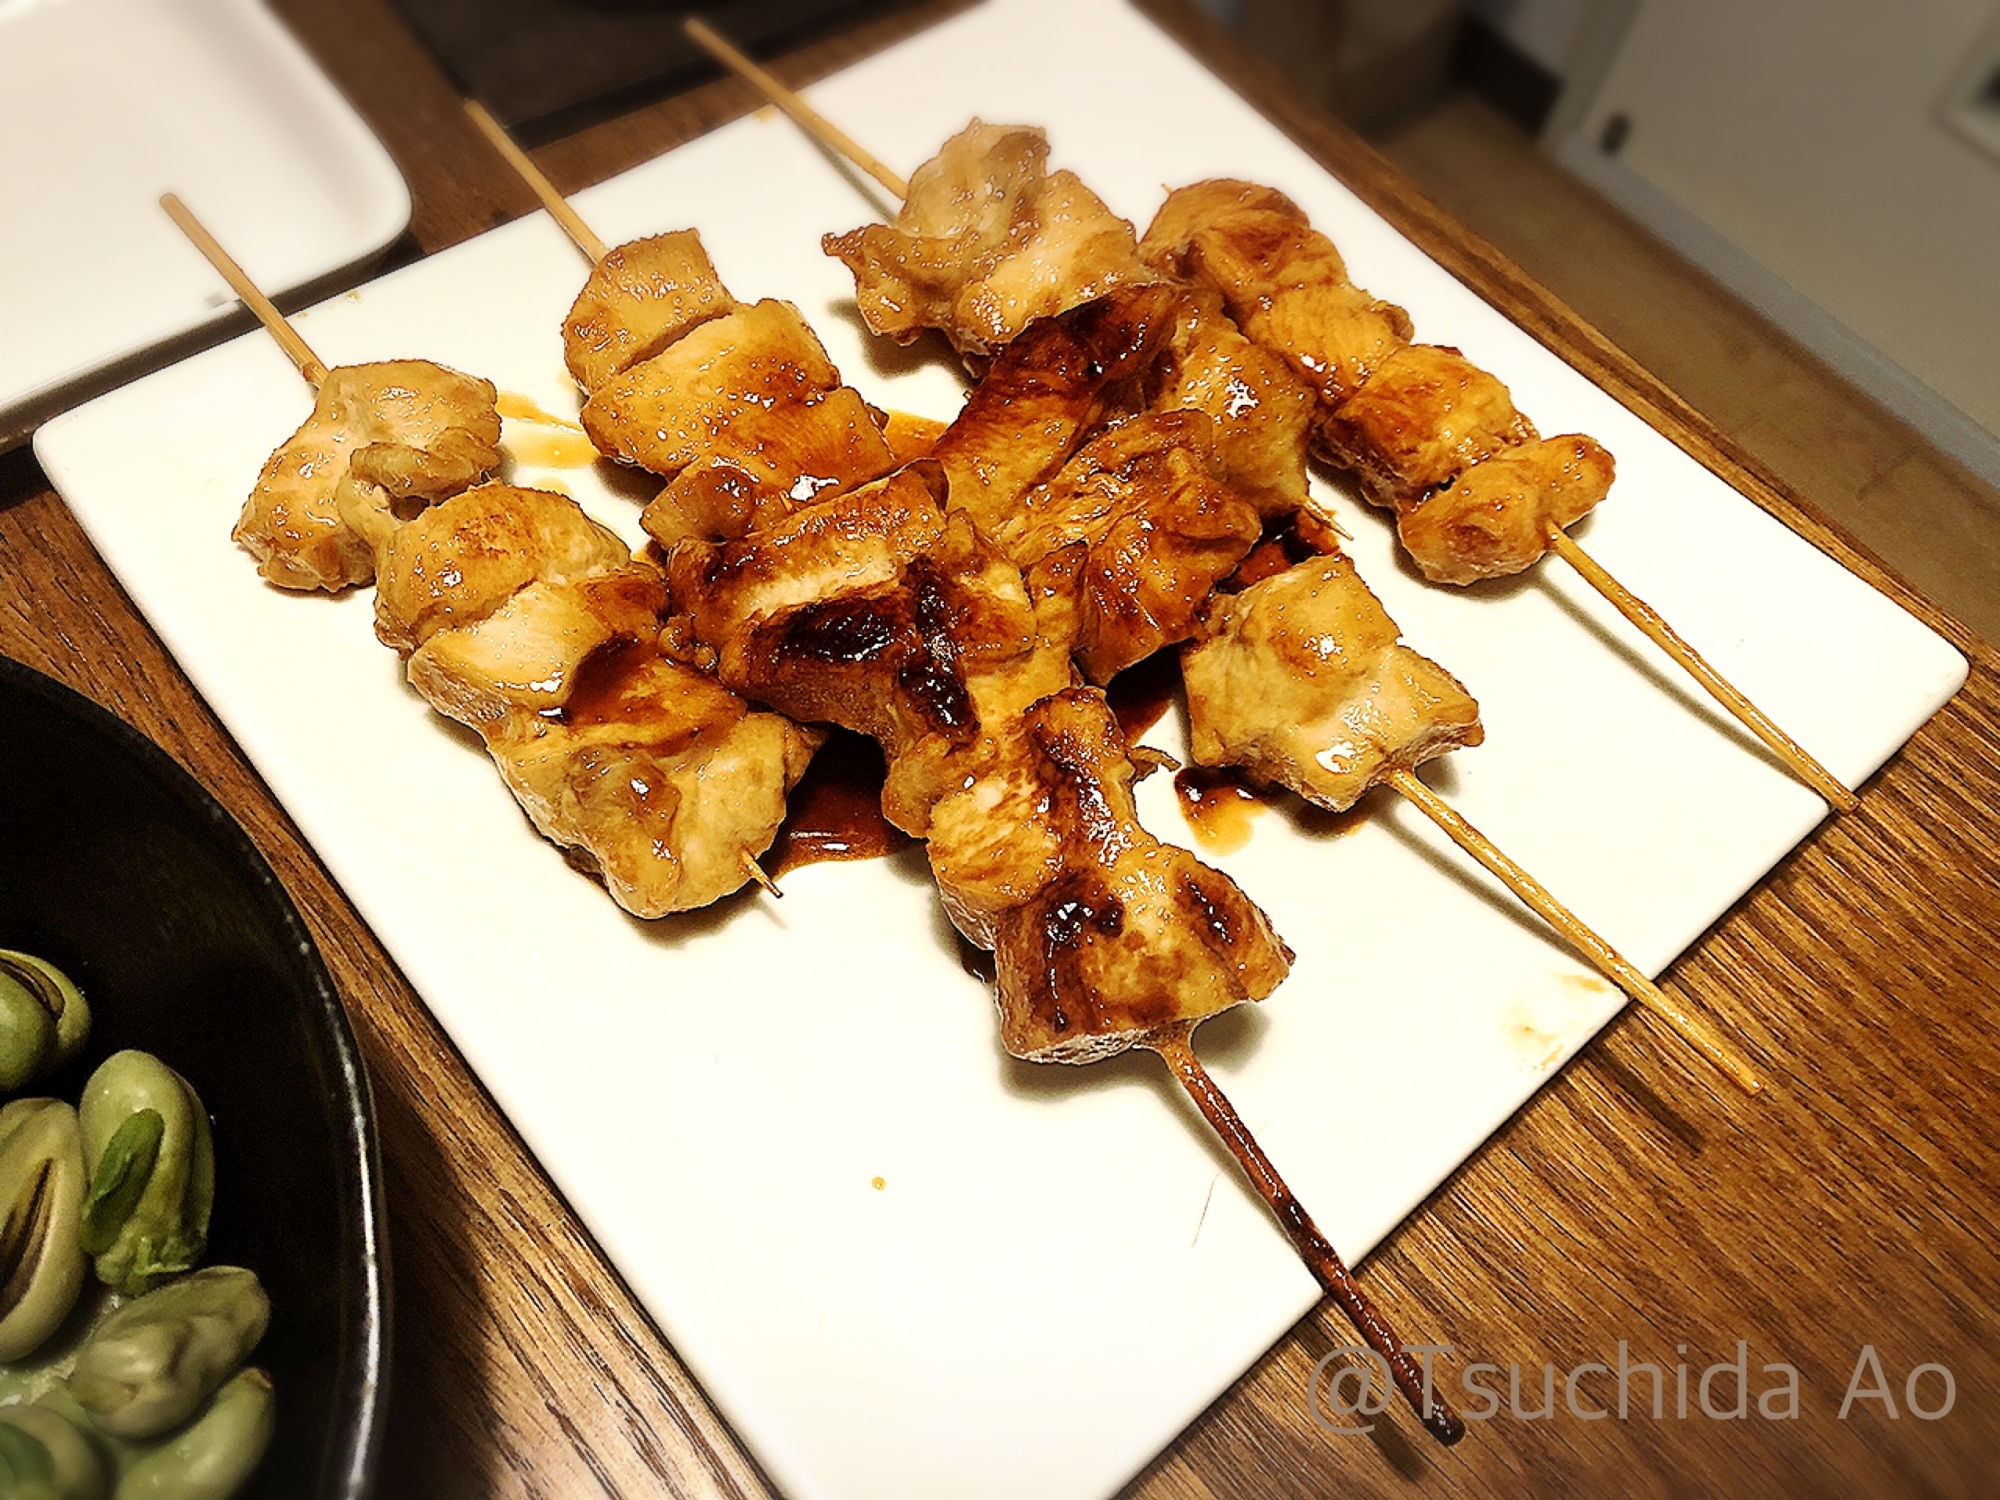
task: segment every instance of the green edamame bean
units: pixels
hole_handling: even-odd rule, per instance
[[[16,1100],[0,1109],[0,1216],[0,1360],[19,1360],[33,1353],[59,1327],[79,1298],[87,1262],[81,1242],[85,1182],[84,1158],[77,1113],[59,1100]]]
[[[244,1369],[218,1391],[202,1416],[170,1441],[139,1459],[122,1477],[115,1492],[115,1500],[226,1500],[252,1473],[270,1441],[276,1421],[275,1394],[269,1377],[262,1369]]]
[[[270,1303],[255,1274],[242,1268],[222,1266],[204,1269],[132,1300],[111,1313],[82,1346],[68,1383],[69,1392],[102,1431],[120,1438],[137,1439],[164,1433],[190,1417],[251,1352],[269,1324]]]
[[[96,1273],[105,1283],[131,1294],[143,1293],[166,1277],[192,1268],[204,1250],[214,1190],[213,1150],[205,1108],[187,1081],[150,1054],[129,1049],[106,1059],[87,1083],[79,1109],[85,1158],[90,1168],[90,1189],[85,1211],[83,1247],[94,1256]]]

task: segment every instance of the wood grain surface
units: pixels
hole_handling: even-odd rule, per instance
[[[1453,1394],[1468,1363],[1493,1363],[1500,1410],[1447,1452],[1392,1415],[1367,1435],[1335,1435],[1314,1419],[1312,1373],[1350,1334],[1325,1306],[1308,1317],[1130,1487],[1148,1500],[1329,1495],[1991,1495],[2000,1469],[2000,1272],[1992,1245],[2000,1156],[1987,1112],[1996,1104],[2000,807],[2000,658],[1922,600],[1501,256],[1450,221],[1353,135],[1304,106],[1181,0],[1149,0],[1148,9],[1374,207],[1511,317],[1745,493],[1948,635],[1974,662],[1969,684],[1868,786],[1860,812],[1827,823],[1670,970],[1666,981],[1729,1025],[1774,1086],[1754,1101],[1723,1089],[1629,1010],[1463,1167],[1365,1265],[1369,1290],[1410,1336],[1452,1341],[1440,1368]],[[302,908],[341,989],[373,1081],[386,1161],[395,1297],[390,1405],[380,1490],[386,1496],[765,1496],[772,1492],[281,810],[110,575],[29,455],[0,456],[0,651],[76,686],[159,740],[241,819]],[[370,122],[410,181],[416,216],[394,259],[428,254],[532,209],[532,200],[471,130],[450,84],[385,0],[277,0],[276,7]],[[755,105],[742,85],[723,81],[546,144],[534,156],[565,191],[608,177]],[[776,69],[800,85],[956,8],[936,5],[811,48]],[[1704,1368],[1734,1358],[1743,1343],[1752,1387],[1744,1420],[1705,1416],[1698,1398]],[[1630,1361],[1664,1367],[1665,1415],[1653,1417],[1650,1377],[1635,1376],[1620,1419],[1615,1372],[1584,1370],[1571,1412],[1563,1377],[1588,1362],[1616,1367],[1622,1340]],[[1910,1410],[1909,1372],[1925,1363],[1949,1370],[1956,1404],[1932,1421]],[[1873,1346],[1897,1410],[1865,1398],[1837,1416],[1865,1346]],[[1756,1396],[1781,1384],[1780,1362],[1798,1370],[1797,1416],[1762,1416]],[[1942,1405],[1946,1378],[1932,1369],[1913,1386],[1922,1410]],[[1734,1377],[1718,1376],[1709,1393],[1718,1411],[1735,1405]],[[1679,1364],[1688,1366],[1687,1416],[1675,1414]],[[1509,1406],[1508,1366],[1520,1369],[1518,1415]],[[1552,1366],[1555,1413],[1539,1411]],[[1337,1148],[1373,1150],[1367,1131]]]

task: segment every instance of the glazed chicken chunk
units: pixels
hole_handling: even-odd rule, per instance
[[[1612,455],[1588,435],[1566,435],[1503,449],[1460,474],[1455,482],[1398,511],[1398,534],[1415,563],[1433,581],[1462,584],[1519,573],[1543,556],[1553,530],[1565,529],[1593,509],[1607,494],[1616,471]]]
[[[1309,558],[1234,595],[1216,595],[1207,612],[1201,637],[1183,649],[1182,663],[1190,716],[1192,755],[1202,765],[1240,767],[1260,783],[1284,785],[1318,806],[1344,811],[1391,769],[1411,769],[1438,754],[1484,740],[1476,703],[1456,678],[1402,643],[1394,621],[1343,555]]]
[[[1159,210],[1139,248],[1143,258],[1155,271],[1211,287],[1221,295],[1231,317],[1248,338],[1281,356],[1324,406],[1331,409],[1356,391],[1409,339],[1413,328],[1406,312],[1355,287],[1336,248],[1289,198],[1271,188],[1233,180],[1213,180],[1174,191]]]
[[[746,883],[748,858],[768,847],[784,815],[785,800],[822,737],[773,714],[756,712],[704,672],[666,654],[661,641],[668,596],[663,576],[563,495],[491,484],[463,493],[380,538],[377,634],[408,657],[408,679],[432,707],[480,733],[504,780],[539,831],[603,881],[619,905],[643,918],[706,905]]]
[[[1129,793],[1135,775],[1117,719],[1099,690],[1076,687],[1060,607],[1045,611],[1019,573],[945,498],[942,468],[922,462],[725,545],[688,543],[675,550],[670,569],[674,598],[716,657],[722,683],[802,718],[834,722],[878,738],[890,763],[883,809],[898,826],[927,839],[948,914],[970,940],[996,950],[1005,1045],[1021,1056],[1080,1063],[1124,1049],[1161,1028],[1269,994],[1291,959],[1259,911],[1230,880],[1139,827]]]
[[[692,536],[724,541],[780,520],[797,508],[885,474],[899,462],[876,414],[852,387],[844,387],[773,405],[769,410],[749,410],[730,421],[726,442],[687,465],[641,514],[641,525],[664,549]]]
[[[1255,505],[1217,479],[1211,445],[1212,424],[1201,412],[1185,410],[1137,416],[1087,443],[1049,483],[1031,492],[1021,510],[998,526],[994,538],[1036,584],[1075,591],[1074,653],[1087,679],[1103,685],[1118,671],[1194,633],[1199,610],[1217,581],[1232,571],[1258,540],[1262,529]]]
[[[1307,492],[1307,451],[1316,407],[1311,392],[1295,378],[1283,359],[1246,338],[1224,313],[1220,296],[1211,288],[1191,288],[1183,295],[1169,344],[1148,378],[1148,409],[1155,411],[1196,410],[1206,415],[1214,425],[1214,453],[1224,480],[1252,501],[1266,519],[1286,515],[1303,503]]]
[[[1398,350],[1364,386],[1334,410],[1321,429],[1330,456],[1361,478],[1365,496],[1375,503],[1392,509],[1415,503],[1462,472],[1504,448],[1536,439],[1535,428],[1516,408],[1505,385],[1452,348],[1412,344]]]
[[[924,329],[939,328],[961,353],[989,356],[1011,341],[1034,319],[1049,316],[1125,284],[1153,279],[1138,259],[1132,224],[1116,216],[1070,171],[1048,172],[1046,134],[1032,127],[988,126],[976,120],[911,175],[907,199],[893,222],[824,237],[822,248],[845,263],[855,276],[857,302],[869,328],[908,344]]]
[[[1292,956],[1261,910],[1227,877],[1178,847],[1157,841],[1138,823],[1132,793],[1135,774],[1122,729],[1100,691],[1076,687],[1043,699],[1028,709],[1018,747],[974,784],[943,799],[932,814],[929,855],[948,913],[968,939],[994,950],[1003,1045],[1015,1056],[1038,1061],[1086,1063],[1120,1052],[1158,1032],[1268,995],[1287,974]]]
[[[832,392],[841,382],[821,343],[792,304],[767,299],[701,323],[653,357],[636,362],[598,387],[583,406],[582,423],[600,452],[670,478],[714,449],[752,451],[767,437],[760,427],[777,413],[783,421],[791,406]]]
[[[481,481],[497,467],[500,430],[495,387],[426,361],[394,361],[333,368],[318,390],[312,415],[267,461],[231,535],[257,559],[260,574],[284,589],[338,591],[373,579],[374,548],[350,523],[346,515],[420,505],[446,497]]]
[[[885,479],[802,510],[785,521],[724,545],[685,543],[669,562],[674,600],[690,617],[697,637],[717,652],[717,674],[725,684],[803,721],[833,723],[879,740],[890,763],[882,808],[892,823],[917,837],[926,835],[932,805],[948,783],[973,775],[994,752],[994,742],[1015,732],[1021,708],[1074,682],[1067,638],[1050,640],[1019,572],[960,515],[944,510],[942,470],[922,461]]]
[[[596,263],[563,324],[564,358],[572,377],[587,394],[633,364],[657,354],[699,324],[733,310],[737,305],[719,278],[695,230],[683,230],[629,242],[612,248]]]
[[[931,452],[950,479],[950,503],[990,536],[1018,512],[1029,490],[1053,477],[1093,431],[1114,417],[1135,414],[1145,405],[1144,385],[1174,328],[1179,294],[1164,285],[1125,289],[1034,323],[1000,353]]]

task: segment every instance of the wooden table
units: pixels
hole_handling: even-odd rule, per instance
[[[1860,812],[1828,822],[1674,966],[1668,980],[1733,1027],[1776,1086],[1756,1101],[1720,1093],[1645,1021],[1625,1015],[1444,1185],[1367,1263],[1367,1281],[1394,1321],[1411,1330],[1447,1329],[1467,1360],[1522,1367],[1522,1409],[1534,1413],[1554,1365],[1558,1413],[1527,1421],[1505,1409],[1448,1452],[1385,1420],[1368,1438],[1330,1434],[1313,1420],[1307,1388],[1317,1362],[1350,1336],[1340,1316],[1317,1309],[1133,1484],[1133,1496],[1808,1494],[1992,1493],[2000,1467],[2000,1276],[1992,1241],[2000,1156],[1986,1111],[1996,1103],[2000,808],[2000,657],[1929,606],[1507,261],[1441,214],[1359,140],[1306,107],[1179,0],[1150,0],[1154,13],[1392,222],[1512,317],[1746,493],[1947,634],[1974,661],[1970,683],[1868,786]],[[772,1493],[290,822],[119,588],[26,452],[0,458],[0,650],[72,684],[144,729],[194,771],[249,829],[304,911],[342,991],[374,1083],[386,1164],[395,1290],[394,1349],[382,1492],[410,1496],[768,1495]],[[530,197],[471,131],[452,88],[384,0],[276,4],[399,160],[416,206],[399,258],[432,253],[532,209]],[[612,175],[754,106],[743,86],[723,82],[555,141],[534,154],[565,191]],[[1622,1339],[1632,1360],[1666,1367],[1666,1416],[1652,1418],[1649,1377],[1634,1377],[1630,1417],[1590,1420],[1563,1409],[1563,1376],[1587,1362],[1616,1365]],[[801,84],[948,12],[937,6],[812,49],[780,71]],[[1707,1418],[1696,1399],[1703,1369],[1734,1357],[1745,1340],[1753,1395],[1745,1421]],[[1950,1371],[1956,1406],[1932,1421],[1911,1413],[1906,1377],[1923,1363]],[[1896,1406],[1861,1398],[1837,1417],[1865,1345],[1873,1347]],[[1781,1384],[1780,1361],[1798,1369],[1798,1417],[1763,1417],[1754,1397]],[[1584,1371],[1578,1405],[1616,1403],[1615,1375]],[[1942,1405],[1945,1378],[1931,1370],[1913,1388],[1923,1410]],[[1688,1417],[1675,1416],[1675,1364],[1688,1364]],[[1735,1403],[1726,1375],[1709,1392],[1718,1411]]]

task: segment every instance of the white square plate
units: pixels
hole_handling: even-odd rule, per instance
[[[369,596],[305,600],[264,587],[226,533],[264,457],[310,409],[307,389],[261,335],[220,347],[49,424],[37,451],[91,535],[644,1302],[779,1484],[798,1497],[1097,1497],[1116,1489],[1313,1304],[1317,1289],[1152,1059],[1075,1070],[1014,1063],[998,1048],[989,995],[962,971],[919,857],[796,871],[782,903],[747,896],[686,919],[636,923],[534,836],[473,743],[430,714],[371,635]],[[1169,184],[1225,173],[1277,183],[1340,242],[1360,283],[1411,308],[1421,335],[1453,342],[1503,377],[1545,431],[1590,430],[1619,455],[1620,480],[1587,542],[1837,773],[1858,784],[1959,686],[1966,664],[1937,636],[1728,488],[1444,274],[1140,16],[1109,0],[993,0],[814,89],[819,105],[900,167],[912,167],[970,115],[1047,124],[1057,157],[1143,225]],[[1299,952],[1294,974],[1269,1002],[1210,1025],[1201,1041],[1217,1075],[1320,1223],[1351,1258],[1373,1246],[1612,1014],[1614,1000],[1545,931],[1400,804],[1333,839],[1271,811],[1242,852],[1220,859]],[[1481,696],[1490,741],[1452,756],[1437,781],[1468,815],[1647,970],[1659,970],[1816,824],[1824,810],[1557,565],[1473,593],[1427,587],[1403,569],[1377,516],[1334,494],[1359,566],[1409,634]],[[851,380],[876,403],[948,418],[963,386],[944,365],[869,342],[853,317],[851,284],[817,238],[879,216],[873,199],[780,118],[747,118],[580,196],[577,207],[608,241],[694,223],[736,294],[796,300]],[[548,219],[534,216],[414,265],[297,320],[325,360],[429,356],[573,414],[556,331],[585,267]],[[519,479],[553,478],[635,542],[637,506],[591,471],[519,468]],[[1141,789],[1149,826],[1186,841],[1163,776]]]

